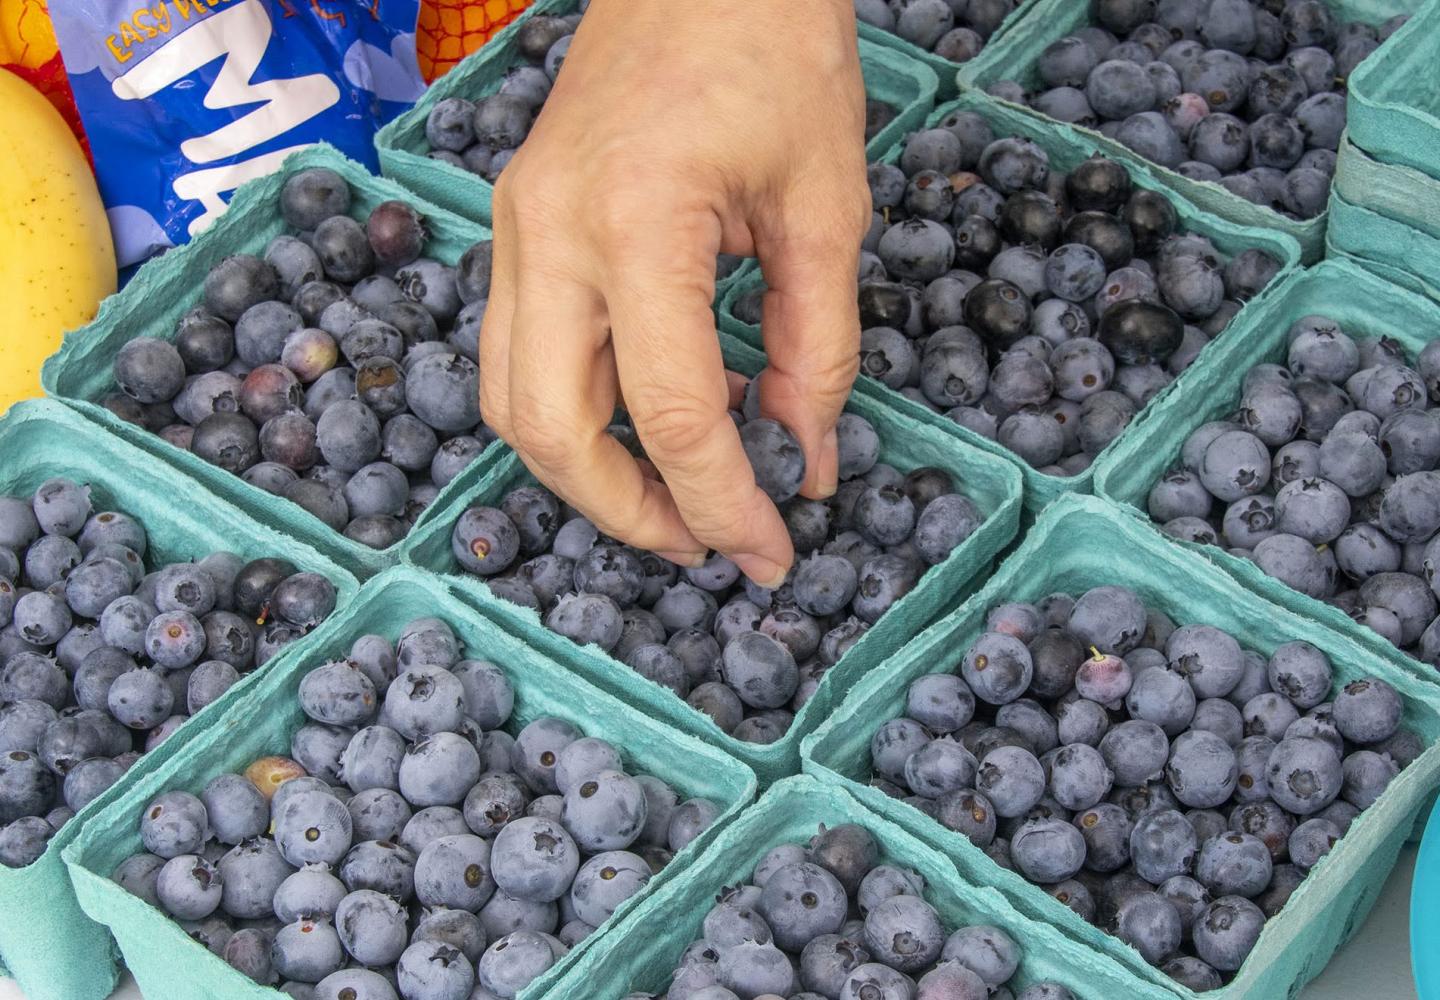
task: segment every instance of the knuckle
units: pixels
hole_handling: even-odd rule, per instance
[[[744,551],[747,547],[745,541],[748,537],[748,528],[754,521],[750,506],[719,503],[710,503],[702,509],[686,513],[686,523],[698,541],[710,548],[719,551]]]
[[[565,425],[548,420],[544,414],[534,407],[525,407],[511,415],[509,419],[513,444],[545,468],[557,471],[567,468],[573,457],[573,449],[565,434],[557,430]]]
[[[488,391],[483,384],[480,391],[480,407],[483,422],[505,441],[512,441],[513,431],[509,418],[508,409],[502,395],[493,391]]]
[[[680,462],[692,456],[709,441],[715,429],[711,407],[701,399],[671,390],[642,392],[629,401],[631,418],[647,450],[663,464]]]

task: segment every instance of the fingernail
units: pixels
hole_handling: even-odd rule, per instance
[[[731,560],[738,566],[745,575],[759,585],[768,589],[778,588],[785,578],[786,570],[769,558],[749,553],[739,553],[730,556]]]
[[[818,486],[821,498],[827,498],[833,495],[838,487],[838,432],[833,427],[825,436],[822,441],[819,472],[821,477]]]
[[[698,568],[704,565],[708,556],[704,553],[660,551],[656,554],[680,566],[690,568]]]

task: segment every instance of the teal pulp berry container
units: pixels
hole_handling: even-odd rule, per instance
[[[258,523],[225,501],[210,497],[194,482],[145,453],[117,439],[68,408],[48,399],[17,403],[0,422],[0,495],[28,496],[46,480],[60,475],[89,486],[95,511],[122,510],[144,524],[148,538],[147,565],[200,559],[214,551],[231,550],[247,559],[281,555],[302,569],[326,575],[338,588],[337,615],[352,601],[359,586],[351,575],[307,545]],[[270,663],[252,673],[130,768],[121,779],[62,827],[39,860],[22,869],[0,868],[0,961],[31,1000],[101,1000],[112,992],[119,974],[108,930],[83,914],[61,860],[61,850],[128,788],[224,719],[238,698],[272,669]],[[295,644],[302,649],[312,642],[309,635]]]
[[[1019,24],[960,70],[962,86],[983,88],[1000,81],[1014,81],[1029,91],[1039,86],[1038,59],[1050,44],[1092,22],[1091,5],[1083,0],[1040,0]],[[1163,183],[1208,212],[1240,225],[1271,229],[1289,235],[1299,243],[1305,263],[1313,263],[1325,255],[1326,216],[1300,221],[1271,209],[1253,204],[1216,183],[1192,180],[1171,169],[1146,161]],[[1420,5],[1420,0],[1325,0],[1341,21],[1377,24],[1395,15],[1413,13]],[[1119,142],[1103,137],[1097,130],[1075,127],[1108,153],[1126,148]],[[1381,60],[1385,54],[1404,50],[1398,33],[1362,66]]]
[[[1431,811],[1416,861],[1410,908],[1410,944],[1413,974],[1419,1000],[1437,1000],[1440,996],[1440,950],[1435,947],[1440,928],[1440,802]]]
[[[859,36],[863,41],[894,50],[930,68],[938,77],[940,86],[939,95],[942,100],[948,100],[958,95],[965,64],[950,61],[901,38],[896,34],[865,22],[859,22]],[[1024,22],[1025,17],[1031,8],[1037,5],[1038,0],[1020,0],[1017,6],[1005,19],[987,41],[987,47]]]
[[[1440,180],[1407,166],[1382,162],[1371,157],[1346,137],[1342,140],[1331,198],[1339,198],[1349,205],[1368,211],[1434,239],[1440,239]],[[1342,210],[1327,235],[1332,242],[1343,245],[1357,235],[1352,232],[1355,217],[1345,215]]]
[[[349,184],[353,195],[349,215],[363,222],[375,205],[395,198],[412,204],[425,219],[430,235],[425,254],[451,265],[473,244],[490,238],[489,231],[421,200],[397,184],[371,175],[366,169],[323,144],[291,155],[277,172],[239,187],[222,217],[194,240],[147,263],[121,292],[105,300],[95,321],[67,335],[60,349],[42,367],[42,386],[47,392],[122,439],[154,455],[265,524],[271,525],[321,552],[363,579],[399,561],[401,542],[379,551],[349,539],[294,503],[271,494],[137,426],[117,418],[97,402],[115,388],[112,371],[114,357],[128,341],[141,335],[174,340],[176,321],[199,302],[206,274],[224,257],[237,253],[262,254],[272,238],[290,231],[278,208],[278,196],[285,180],[291,173],[317,166],[336,170]],[[436,503],[458,494],[498,449],[491,449],[442,491]]]
[[[490,225],[492,218],[493,185],[478,175],[428,157],[430,147],[425,135],[425,124],[432,108],[446,98],[463,97],[472,101],[497,92],[510,68],[524,62],[518,48],[518,30],[531,18],[544,15],[563,16],[577,12],[579,0],[539,0],[518,19],[434,83],[414,107],[384,127],[375,138],[382,172],[433,202],[460,215]],[[861,32],[860,55],[867,95],[896,107],[896,117],[871,140],[866,148],[875,156],[898,141],[907,132],[915,129],[934,105],[940,83],[933,68]]]
[[[762,746],[734,739],[668,689],[643,678],[596,646],[581,646],[545,628],[536,612],[495,598],[480,579],[462,572],[451,550],[452,525],[466,509],[476,505],[496,505],[510,489],[535,482],[517,456],[509,452],[469,494],[457,498],[432,523],[417,531],[404,556],[407,563],[444,575],[451,589],[529,644],[591,682],[677,728],[720,748],[753,769],[764,787],[799,770],[799,740],[822,721],[856,680],[881,664],[910,637],[958,602],[989,570],[998,553],[1016,536],[1020,511],[1021,481],[1014,467],[964,443],[940,427],[924,425],[896,413],[878,401],[857,392],[846,407],[873,423],[882,441],[880,460],[905,471],[930,464],[944,468],[987,517],[980,527],[940,564],[934,567],[825,674],[817,691],[797,714],[789,731],[777,742]],[[728,368],[753,377],[763,366],[763,356],[733,341],[723,343]]]
[[[802,750],[805,772],[841,786],[862,802],[954,860],[962,876],[997,889],[1026,917],[1062,930],[1068,938],[1130,970],[1138,982],[1127,998],[1197,997],[1147,963],[1133,947],[1091,925],[1045,891],[995,863],[963,835],[950,831],[912,806],[870,786],[872,734],[886,721],[903,714],[909,683],[926,674],[955,671],[965,651],[984,630],[988,610],[1005,601],[1036,601],[1055,591],[1076,595],[1101,584],[1135,589],[1149,607],[1165,612],[1178,624],[1203,623],[1229,631],[1244,647],[1268,656],[1278,645],[1301,638],[1328,655],[1338,686],[1363,676],[1379,677],[1394,686],[1404,703],[1403,725],[1419,735],[1427,749],[1392,781],[1379,800],[1355,820],[1346,836],[1315,866],[1276,918],[1269,920],[1254,949],[1229,985],[1203,994],[1206,1000],[1272,1000],[1295,997],[1361,923],[1377,899],[1405,841],[1440,782],[1440,687],[1414,673],[1394,649],[1385,655],[1322,623],[1273,603],[1194,553],[1170,544],[1159,532],[1100,497],[1070,496],[1054,502],[981,591],[861,681],[831,718],[805,741]]]
[[[1402,5],[1414,15],[1391,39],[1350,75],[1347,102],[1347,124],[1351,141],[1378,162],[1406,167],[1433,177],[1440,176],[1440,86],[1433,69],[1440,58],[1440,4],[1433,0]]]
[[[932,127],[954,110],[977,112],[990,123],[998,136],[1020,136],[1036,142],[1048,155],[1052,169],[1068,171],[1098,152],[1125,165],[1135,186],[1160,192],[1174,205],[1184,231],[1208,237],[1219,250],[1231,255],[1253,248],[1265,250],[1282,263],[1271,287],[1299,265],[1300,247],[1286,234],[1228,222],[1195,205],[1155,175],[1153,166],[1126,150],[1102,149],[1090,134],[974,91],[936,109],[925,124]],[[1067,493],[1090,493],[1094,478],[1109,464],[1118,444],[1134,436],[1162,400],[1174,392],[1185,373],[1140,411],[1122,435],[1099,455],[1092,467],[1075,476],[1063,477],[1039,472],[994,440],[985,438],[870,378],[861,376],[856,382],[857,392],[880,400],[918,422],[943,427],[971,445],[1014,464],[1023,476],[1025,516],[1030,520],[1056,498]],[[737,301],[764,284],[759,270],[748,272],[723,296],[719,311],[720,329],[753,347],[762,347],[761,330],[740,320],[734,312]],[[1241,318],[1256,307],[1248,302],[1216,342],[1230,341]],[[883,158],[884,162],[898,163],[902,147],[892,148]],[[1216,350],[1213,344],[1202,352],[1201,359]]]
[[[755,795],[755,775],[738,762],[651,719],[572,674],[466,607],[430,575],[398,566],[369,581],[349,607],[320,626],[305,649],[285,654],[243,697],[192,742],[108,802],[103,816],[63,851],[82,906],[91,918],[110,929],[146,1000],[273,1000],[277,993],[250,980],[192,938],[167,915],[119,886],[109,876],[118,863],[142,849],[137,818],[148,802],[163,791],[181,789],[197,793],[218,774],[241,771],[258,756],[289,753],[291,735],[305,720],[297,698],[299,683],[313,667],[346,655],[356,638],[376,633],[392,639],[413,618],[438,616],[452,625],[467,654],[500,664],[515,687],[515,709],[505,728],[513,734],[539,716],[565,718],[590,736],[606,739],[620,751],[630,773],[649,773],[665,781],[686,797],[706,797],[722,806],[718,820],[676,856],[642,892],[624,903],[608,922],[520,995],[521,1000],[538,1000],[565,971],[597,947],[651,895],[679,877],[698,860]]]
[[[1332,190],[1330,202],[1331,230],[1327,237],[1330,257],[1350,259],[1366,270],[1381,276],[1395,285],[1435,301],[1440,301],[1440,238],[1351,202],[1339,192]]]
[[[1140,996],[1145,987],[1115,963],[1015,909],[1003,895],[959,870],[950,860],[900,826],[869,809],[839,787],[799,775],[777,783],[720,836],[698,862],[650,898],[620,927],[581,959],[553,988],[554,1000],[620,1000],[635,991],[662,994],[685,948],[701,936],[703,919],[723,889],[749,883],[755,866],[771,848],[784,844],[807,844],[822,829],[848,824],[863,826],[878,842],[882,862],[907,867],[925,879],[924,897],[936,908],[947,933],[963,926],[989,925],[1000,929],[1017,943],[1021,961],[1010,985],[1016,991],[1039,981],[1059,982],[1079,1000],[1115,1000]]]
[[[1146,521],[1149,490],[1179,459],[1181,449],[1189,434],[1205,422],[1228,418],[1238,406],[1244,377],[1254,365],[1265,362],[1286,363],[1289,327],[1301,317],[1314,314],[1332,318],[1351,336],[1393,338],[1412,355],[1440,333],[1440,306],[1389,283],[1352,263],[1331,259],[1289,276],[1243,316],[1239,326],[1187,373],[1184,386],[1154,407],[1154,416],[1132,437],[1123,438],[1112,462],[1096,477],[1096,492]],[[1435,668],[1408,658],[1377,633],[1357,623],[1339,609],[1294,590],[1262,572],[1253,562],[1232,555],[1219,547],[1176,541],[1220,568],[1265,598],[1338,632],[1350,635],[1358,644],[1388,658],[1394,656],[1419,676],[1435,680]]]

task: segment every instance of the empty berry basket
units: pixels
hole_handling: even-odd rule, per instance
[[[1386,46],[1354,72],[1350,80],[1347,119],[1350,141],[1381,163],[1405,166],[1434,177],[1436,173],[1434,152],[1440,140],[1440,101],[1426,68],[1435,60],[1440,12],[1433,4],[1405,4],[1415,16],[1396,33],[1395,44]]]
[[[1338,184],[1331,194],[1330,206],[1331,222],[1326,236],[1329,257],[1343,259],[1402,288],[1434,300],[1440,299],[1440,284],[1435,281],[1435,262],[1440,261],[1440,240],[1431,229],[1420,228],[1412,223],[1419,220],[1397,221],[1395,212],[1374,202],[1373,195],[1352,203],[1346,192],[1353,194],[1353,185],[1346,184],[1344,191]],[[1413,174],[1408,168],[1385,166],[1387,176],[1401,170]],[[1417,210],[1432,202],[1426,200],[1413,202]],[[1437,182],[1428,181],[1423,188],[1428,193]],[[1386,187],[1379,190],[1387,194],[1395,188]]]
[[[987,615],[1002,602],[1037,602],[1057,592],[1077,596],[1095,587],[1116,586],[1135,592],[1149,609],[1165,613],[1176,625],[1197,623],[1221,629],[1264,658],[1282,645],[1301,638],[1321,651],[1333,668],[1335,689],[1365,676],[1381,678],[1400,696],[1401,726],[1417,737],[1416,748],[1431,745],[1440,729],[1440,704],[1432,682],[1416,677],[1397,652],[1386,655],[1307,617],[1269,602],[1202,559],[1167,543],[1158,533],[1101,498],[1073,496],[1052,505],[985,588],[856,687],[836,715],[806,741],[803,750],[806,772],[836,782],[879,813],[944,852],[968,879],[998,888],[1025,915],[1064,930],[1069,937],[1125,966],[1145,983],[1126,995],[1154,997],[1197,995],[1147,963],[1141,952],[1093,926],[1039,886],[998,865],[962,833],[953,832],[918,809],[872,786],[871,738],[885,721],[905,714],[909,684],[928,674],[953,672],[963,652],[986,630]],[[1301,882],[1264,929],[1229,984],[1204,996],[1266,998],[1296,995],[1363,921],[1440,778],[1440,753],[1432,748],[1421,751]]]

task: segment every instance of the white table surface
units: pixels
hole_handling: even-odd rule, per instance
[[[1409,956],[1409,896],[1415,860],[1415,847],[1406,847],[1375,908],[1361,930],[1332,960],[1322,975],[1301,994],[1300,1000],[1355,1000],[1358,996],[1370,1000],[1417,1000],[1411,976]],[[144,1000],[128,977],[110,1000]],[[11,980],[0,980],[0,1000],[25,1000],[24,996]]]

